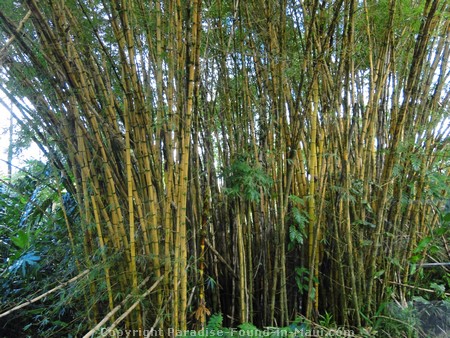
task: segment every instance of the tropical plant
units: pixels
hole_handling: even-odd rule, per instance
[[[28,302],[36,295],[53,286],[57,280],[62,282],[76,272],[76,266],[71,259],[71,253],[74,248],[67,239],[67,230],[64,219],[72,202],[64,190],[50,166],[40,162],[30,162],[9,180],[2,180],[0,187],[2,194],[0,205],[0,231],[2,259],[0,263],[0,285],[2,304],[1,313],[17,305]],[[10,336],[14,334],[18,336],[31,335],[49,336],[65,332],[70,323],[81,318],[76,304],[81,300],[79,296],[74,296],[74,290],[69,289],[56,295],[51,295],[40,303],[33,304],[19,312],[15,312],[3,319],[0,328],[0,336]],[[71,215],[71,221],[77,223],[76,215]]]

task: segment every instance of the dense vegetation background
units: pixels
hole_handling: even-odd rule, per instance
[[[38,143],[49,162],[33,162],[17,174],[2,179],[0,213],[0,283],[1,293],[0,336],[89,336],[93,328],[203,328],[212,313],[216,327],[250,322],[259,327],[306,323],[348,327],[365,336],[413,336],[420,333],[411,321],[417,318],[409,305],[414,301],[428,307],[430,301],[446,299],[450,285],[449,266],[428,264],[450,262],[448,196],[449,191],[450,7],[446,0],[225,1],[61,0],[3,1],[0,11],[0,76],[5,108],[12,102],[17,133]],[[435,323],[433,335],[443,334],[442,325]]]

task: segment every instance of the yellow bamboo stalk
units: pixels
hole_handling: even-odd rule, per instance
[[[105,246],[102,232],[101,228],[100,219],[96,202],[96,196],[91,196],[92,207],[96,226],[100,250],[104,266],[105,275],[105,279],[107,290],[108,296],[108,300],[110,311],[114,308],[113,294],[112,290],[111,285],[110,273],[107,260],[106,253],[107,248]]]
[[[242,218],[240,201],[238,201],[236,207],[236,220],[237,238],[239,261],[239,278],[240,312],[240,319],[242,323],[248,322],[248,314],[247,307],[248,309],[247,298],[247,275],[246,277],[247,269],[244,240]]]
[[[318,81],[316,76],[314,75],[312,87],[312,101],[310,109],[310,121],[311,125],[310,136],[310,141],[308,165],[309,184],[308,189],[308,213],[309,217],[308,234],[308,257],[310,269],[310,278],[308,292],[308,297],[306,315],[307,318],[312,318],[312,310],[318,296],[318,290],[313,291],[313,277],[316,273],[316,269],[314,257],[316,254],[316,248],[315,229],[318,225],[316,222],[316,214],[315,193],[316,189],[315,182],[317,179],[317,130],[318,108],[319,101],[318,92]],[[311,296],[315,292],[313,300]]]
[[[182,128],[180,131],[180,162],[178,174],[177,211],[177,222],[176,245],[179,249],[179,261],[176,269],[179,269],[180,286],[179,311],[179,326],[181,330],[185,330],[187,325],[186,319],[187,315],[187,254],[186,231],[186,215],[187,193],[188,168],[190,152],[190,131],[192,118],[194,98],[195,72],[195,61],[198,56],[198,41],[197,39],[199,19],[199,1],[193,0],[191,6],[192,15],[191,18],[191,28],[188,34],[188,40],[191,45],[188,51],[189,55],[189,63],[186,70],[187,82],[187,94],[182,119]]]
[[[136,261],[135,223],[133,189],[133,176],[131,158],[130,131],[129,119],[127,102],[125,101],[124,113],[125,129],[125,159],[127,183],[128,199],[128,211],[129,233],[130,255],[130,264],[129,268],[131,276],[131,281],[133,292],[137,293],[138,279],[137,274]],[[136,314],[138,328],[143,328],[141,315],[139,309]]]

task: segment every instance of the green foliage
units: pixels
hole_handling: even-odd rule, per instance
[[[30,242],[29,234],[24,232],[23,230],[19,230],[16,236],[11,238],[11,240],[13,243],[14,244],[21,249],[25,249],[29,246]]]
[[[67,239],[67,231],[61,205],[69,206],[71,199],[66,196],[64,200],[60,200],[53,171],[42,162],[29,162],[28,166],[14,176],[10,182],[2,181],[0,185],[0,285],[1,313],[11,308],[47,291],[54,286],[56,281],[65,281],[75,274],[77,270],[71,255],[72,250]],[[45,337],[52,336],[53,331],[62,332],[75,319],[77,299],[71,286],[66,289],[50,296],[37,303],[30,305],[3,318],[3,324],[0,328],[0,336],[22,336]],[[75,217],[71,220],[76,223],[76,214],[71,214]]]
[[[309,288],[309,284],[310,278],[311,278],[309,269],[308,269],[304,267],[297,267],[295,268],[295,272],[296,274],[295,279],[297,286],[298,289],[300,293],[307,292],[308,292]],[[316,291],[314,287],[313,286],[312,291],[308,296],[312,299],[316,298],[315,297],[315,293]],[[314,275],[313,278],[312,276],[314,283],[318,282],[318,281]]]
[[[447,263],[449,258],[446,247],[447,244],[450,239],[450,213],[443,211],[440,218],[440,224],[432,229],[430,235],[423,237],[417,244],[413,250],[410,260],[411,264],[410,275],[418,274],[417,286],[434,290],[433,300],[446,298],[445,294],[446,290],[450,289],[450,274],[438,266],[425,269],[420,267],[420,263],[429,261],[430,257],[436,262]],[[430,295],[425,295],[423,296],[429,298]]]
[[[298,245],[302,245],[306,236],[306,225],[309,220],[307,211],[299,208],[305,206],[304,200],[296,196],[292,195],[289,198],[292,203],[295,203],[288,215],[288,220],[291,224],[289,227],[289,237],[290,241],[288,245],[288,249],[291,250]]]
[[[212,276],[208,276],[207,275],[205,283],[206,281],[206,284],[207,288],[213,290],[216,288],[217,284],[217,283]]]
[[[267,193],[274,182],[265,172],[259,164],[252,164],[243,157],[236,160],[227,168],[223,170],[223,177],[225,178],[226,186],[225,193],[233,197],[238,197],[244,200],[259,202],[261,193]]]
[[[396,1],[393,10],[392,27],[390,17],[390,6],[391,2],[387,0],[366,2],[367,10],[369,13],[369,22],[367,22],[364,12],[362,1],[357,11],[362,14],[357,16],[356,25],[356,32],[360,35],[356,42],[356,59],[360,64],[360,68],[364,68],[369,66],[368,57],[369,59],[368,39],[366,33],[366,29],[367,23],[370,26],[371,38],[375,46],[385,44],[386,34],[392,29],[395,36],[399,44],[403,46],[413,41],[414,35],[419,31],[424,5],[424,1],[411,2],[406,0]],[[402,53],[409,58],[413,56],[408,53]]]
[[[324,315],[320,315],[319,318],[320,316],[319,324],[323,326],[328,328],[336,326],[334,322],[332,314],[326,311]]]
[[[428,246],[432,240],[432,238],[431,236],[427,236],[421,240],[413,251],[413,255],[410,260],[411,260],[412,263],[416,263],[420,261],[423,257],[425,250]]]
[[[217,313],[219,314],[213,314],[210,318],[207,325],[207,329],[212,330],[217,330],[221,328],[222,326],[223,321],[223,317],[221,313]]]
[[[373,332],[378,332],[378,335],[363,335],[363,337],[373,337],[377,336],[390,337],[406,337],[410,338],[429,337],[447,337],[448,331],[450,327],[450,302],[446,301],[441,301],[437,302],[427,300],[422,297],[414,297],[405,306],[401,306],[392,302],[390,303],[383,303],[378,310],[373,322],[368,321],[374,326],[370,328]]]
[[[297,229],[295,226],[291,225],[289,228],[289,236],[290,240],[289,247],[287,247],[291,250],[295,243],[296,244],[303,244],[304,236],[305,238],[304,228]]]
[[[433,283],[430,284],[431,289],[433,289],[438,297],[445,297],[445,293],[446,289],[444,285],[433,282]]]
[[[16,273],[20,270],[22,274],[22,278],[27,276],[27,271],[29,274],[32,269],[35,270],[39,268],[39,267],[38,263],[41,259],[42,258],[33,251],[29,251],[31,252],[27,252],[14,261],[14,262],[9,268],[9,272],[13,275],[18,274]]]
[[[225,328],[222,326],[223,322],[223,316],[219,313],[211,316],[205,329],[200,331],[190,330],[177,332],[177,337],[215,337],[219,336],[224,337],[306,337],[311,336],[311,330],[310,326],[303,322],[301,318],[298,318],[289,325],[285,327],[266,327],[261,329],[250,323],[242,323],[236,328]]]
[[[414,308],[410,307],[402,308],[393,304],[384,304],[383,309],[379,315],[376,318],[374,325],[375,330],[386,337],[417,337],[417,331],[415,327],[417,326],[417,320]]]

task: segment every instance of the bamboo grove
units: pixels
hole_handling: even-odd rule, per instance
[[[17,117],[61,174],[60,181],[77,202],[77,217],[67,214],[65,227],[80,274],[87,269],[96,272],[80,301],[86,309],[86,330],[106,319],[112,324],[132,303],[117,312],[117,307],[129,295],[137,302],[121,324],[129,328],[203,327],[208,314],[222,312],[229,326],[248,321],[260,325],[283,325],[300,314],[312,319],[327,311],[341,324],[361,328],[385,299],[406,300],[415,277],[410,263],[422,238],[434,232],[448,188],[448,143],[450,20],[449,4],[443,0],[408,1],[380,0],[289,1],[125,0],[28,0],[4,2],[0,11],[2,91],[21,113]]]

